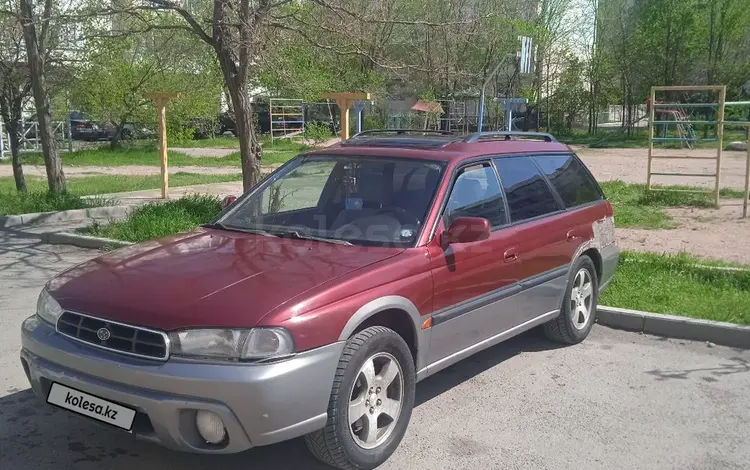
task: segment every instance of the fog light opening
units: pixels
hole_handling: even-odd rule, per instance
[[[21,358],[22,366],[24,371],[27,378],[30,383],[32,382],[30,371],[30,369],[27,362],[24,358]]]
[[[209,411],[199,410],[196,415],[196,425],[199,433],[203,439],[207,442],[214,445],[219,444],[226,438],[226,430],[223,422],[217,414]]]

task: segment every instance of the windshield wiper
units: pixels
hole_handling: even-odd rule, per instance
[[[278,235],[273,234],[264,230],[248,228],[244,228],[232,226],[228,226],[219,222],[211,224],[205,224],[201,227],[220,229],[229,231],[233,231],[245,233],[256,234],[271,237],[278,237]]]
[[[294,230],[288,230],[278,234],[279,237],[285,237],[303,240],[310,240],[328,243],[352,246],[352,243],[345,240],[310,235],[302,234],[298,231]]]

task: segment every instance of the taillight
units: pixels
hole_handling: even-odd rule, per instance
[[[606,216],[611,217],[614,215],[613,208],[610,202],[611,201],[606,200],[605,203]]]

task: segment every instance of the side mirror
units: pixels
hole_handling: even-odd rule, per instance
[[[469,243],[484,240],[490,237],[491,224],[487,219],[476,217],[458,217],[453,221],[448,229],[443,232],[442,237],[443,244],[460,243]]]
[[[229,195],[224,198],[221,202],[221,208],[224,209],[233,204],[237,199],[237,197],[233,195]]]

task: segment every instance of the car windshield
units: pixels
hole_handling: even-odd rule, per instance
[[[353,156],[315,155],[298,157],[272,175],[252,192],[241,198],[214,224],[226,229],[260,232],[275,236],[285,236],[359,245],[408,247],[413,246],[423,224],[443,171],[444,163],[426,160]]]

